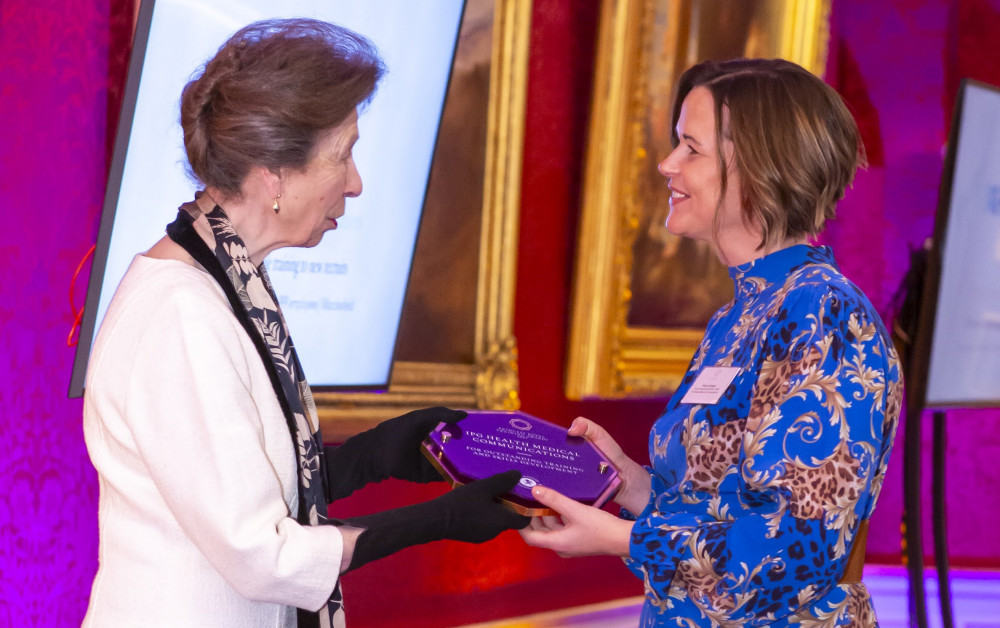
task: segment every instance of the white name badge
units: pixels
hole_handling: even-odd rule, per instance
[[[716,404],[729,386],[742,369],[738,367],[706,367],[699,374],[680,402],[687,404]]]

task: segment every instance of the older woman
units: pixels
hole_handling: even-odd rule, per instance
[[[830,217],[864,157],[857,126],[835,91],[799,66],[783,60],[738,60],[694,66],[681,77],[675,112],[675,149],[658,165],[671,191],[667,228],[674,234],[710,243],[735,283],[735,298],[715,314],[681,384],[648,438],[651,465],[644,468],[626,456],[606,431],[587,419],[576,419],[568,433],[589,438],[617,464],[624,481],[616,500],[623,508],[621,517],[577,503],[544,486],[534,489],[536,498],[562,515],[555,518],[537,518],[521,534],[528,543],[570,555],[619,554],[646,586],[641,626],[874,626],[876,622],[871,600],[860,579],[866,529],[882,484],[900,409],[902,389],[898,358],[878,314],[862,292],[841,274],[828,247],[809,244]]]
[[[181,120],[191,173],[205,186],[194,201],[184,204],[162,240],[134,260],[113,299],[97,339],[88,375],[84,422],[88,450],[100,477],[100,561],[85,626],[327,626],[344,624],[338,581],[341,573],[413,544],[448,538],[479,543],[529,521],[495,503],[494,497],[512,488],[520,476],[514,471],[467,485],[428,502],[345,521],[327,521],[327,503],[364,485],[390,477],[426,483],[439,477],[419,452],[419,442],[440,421],[460,421],[464,413],[437,407],[390,420],[334,449],[322,446],[314,404],[262,263],[268,253],[284,246],[315,246],[345,213],[345,199],[360,195],[363,186],[351,152],[358,139],[358,108],[371,98],[384,68],[368,40],[333,24],[301,19],[258,22],[238,31],[182,92]]]

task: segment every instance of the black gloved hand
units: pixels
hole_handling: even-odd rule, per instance
[[[357,539],[349,571],[413,545],[446,539],[475,543],[481,543],[492,539],[505,530],[522,528],[528,525],[530,518],[515,513],[496,501],[496,497],[510,491],[522,477],[520,471],[512,470],[461,486],[435,499],[422,503],[340,521],[340,525],[347,525],[364,529]]]
[[[326,460],[325,474],[328,503],[343,497],[368,484],[392,478],[424,483],[441,480],[441,476],[420,451],[420,443],[440,422],[453,423],[467,417],[467,412],[440,407],[434,407],[414,411],[386,421],[367,431],[351,437],[338,447],[328,446],[324,448]]]

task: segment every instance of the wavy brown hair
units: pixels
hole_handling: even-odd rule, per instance
[[[727,169],[722,143],[726,138],[733,142],[733,164],[740,177],[743,221],[758,227],[762,232],[761,248],[794,238],[814,237],[821,232],[827,220],[834,217],[836,205],[853,180],[856,170],[866,164],[864,148],[857,125],[842,99],[833,88],[797,64],[781,59],[736,59],[728,61],[706,61],[690,68],[680,77],[672,115],[673,143],[677,146],[676,126],[684,99],[693,88],[701,86],[709,89],[714,99],[717,150],[721,175],[720,206],[728,185]]]
[[[369,101],[386,69],[375,47],[364,37],[340,26],[312,19],[275,19],[252,23],[236,32],[183,90],[181,98],[181,121],[190,174],[203,183],[239,197],[243,182],[252,167],[261,165],[276,173],[282,168],[302,169],[307,163],[322,132],[341,124],[355,109]]]

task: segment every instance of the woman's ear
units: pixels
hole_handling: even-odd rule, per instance
[[[282,180],[280,171],[275,171],[259,165],[251,168],[246,181],[245,188],[249,190],[254,190],[262,197],[269,201],[280,196],[282,189]]]

